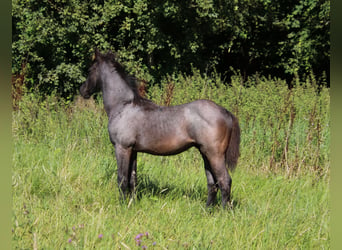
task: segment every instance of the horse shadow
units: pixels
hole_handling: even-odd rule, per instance
[[[156,200],[166,198],[171,195],[173,199],[182,199],[185,197],[194,201],[199,201],[206,205],[207,197],[207,189],[206,185],[191,185],[191,187],[184,188],[184,186],[173,185],[173,184],[162,182],[155,178],[154,178],[147,174],[141,173],[138,177],[138,181],[136,189],[135,198],[135,202],[139,202],[144,198],[148,197],[152,200]],[[105,178],[108,183],[116,179],[116,169],[108,165],[106,173],[103,177]],[[232,196],[231,207],[233,209],[240,208],[240,203],[238,197]],[[219,190],[217,196],[217,201],[213,207],[221,207],[221,195]]]
[[[206,205],[207,197],[207,186],[199,187],[198,185],[191,188],[184,188],[170,184],[164,184],[166,183],[161,184],[158,180],[147,175],[139,176],[140,180],[138,182],[137,189],[136,198],[138,202],[143,198],[147,196],[153,199],[158,199],[165,198],[169,195],[174,198],[181,199],[185,197],[194,201],[199,201]],[[240,203],[237,197],[232,197],[230,209],[234,210],[236,208],[240,207]],[[221,207],[221,195],[219,190],[217,196],[217,201],[212,208]]]
[[[195,190],[195,188],[189,188],[185,189],[184,187],[177,186],[172,184],[168,184],[162,183],[156,178],[152,178],[147,175],[139,176],[137,188],[137,196],[138,200],[142,199],[142,198],[147,196],[151,197],[160,198],[171,196],[175,198],[179,198],[186,197],[195,200],[202,199],[206,200],[206,192],[205,187],[199,189],[197,185]]]

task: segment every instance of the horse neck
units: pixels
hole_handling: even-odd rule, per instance
[[[118,112],[122,109],[124,105],[133,100],[134,96],[133,90],[131,89],[120,75],[116,70],[111,70],[106,73],[102,74],[102,87],[104,107],[107,114],[109,116],[116,112]]]

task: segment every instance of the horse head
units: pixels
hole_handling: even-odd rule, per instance
[[[90,98],[91,95],[96,92],[100,91],[102,86],[101,77],[101,65],[104,63],[116,62],[116,57],[114,53],[110,51],[107,52],[107,54],[101,54],[101,53],[96,47],[95,52],[95,54],[94,54],[91,67],[89,69],[89,73],[87,78],[85,82],[81,85],[80,90],[80,94],[86,99]]]

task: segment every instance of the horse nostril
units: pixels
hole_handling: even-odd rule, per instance
[[[86,92],[80,91],[81,96],[86,99],[89,99],[91,95],[90,94]]]

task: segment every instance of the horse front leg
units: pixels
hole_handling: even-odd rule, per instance
[[[130,190],[132,194],[133,198],[135,195],[137,183],[137,152],[133,151],[131,155],[129,171],[130,173],[129,172],[130,181],[129,179]]]
[[[132,153],[132,149],[130,148],[125,148],[120,145],[115,145],[115,152],[117,163],[118,170],[117,175],[117,180],[120,193],[120,199],[124,201],[127,197],[127,193],[130,191],[128,190],[130,179],[130,165]]]

